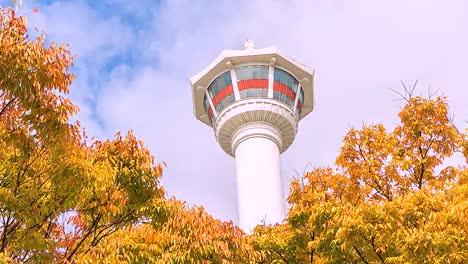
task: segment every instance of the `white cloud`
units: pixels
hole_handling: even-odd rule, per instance
[[[70,95],[74,103],[79,104],[80,112],[77,117],[86,128],[88,133],[102,138],[105,134],[102,128],[101,120],[97,120],[94,107],[97,92],[103,80],[107,79],[105,68],[111,59],[130,52],[135,33],[129,25],[124,23],[118,16],[103,16],[96,10],[92,9],[86,1],[74,1],[54,2],[48,5],[37,7],[37,4],[28,1],[21,7],[26,13],[34,8],[38,8],[38,14],[29,14],[29,25],[31,29],[36,28],[40,31],[47,31],[47,40],[69,44],[71,52],[75,57],[74,61],[77,78],[72,85]]]

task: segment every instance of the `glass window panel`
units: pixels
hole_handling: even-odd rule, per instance
[[[274,73],[274,81],[279,82],[287,86],[292,89],[295,93],[297,92],[298,82],[292,75],[287,72],[277,68],[275,68]]]
[[[228,96],[221,101],[217,106],[217,108],[216,106],[217,111],[221,112],[224,108],[235,101],[235,99],[234,95],[230,95]]]
[[[238,81],[242,80],[242,71],[239,69],[235,69],[235,73],[237,80]]]
[[[241,80],[245,80],[245,73],[244,69],[239,69],[239,75],[238,79]]]
[[[268,77],[268,66],[258,65],[254,65],[256,66],[246,66],[240,67],[235,69],[236,76],[238,81],[253,79],[267,79]]]
[[[224,75],[224,79],[226,86],[233,83],[232,82],[232,81],[230,72],[226,72]]]
[[[221,77],[217,79],[217,88],[218,94],[224,87],[224,81],[222,77],[221,75]]]
[[[216,109],[218,113],[224,108],[224,104],[222,100],[216,107]]]
[[[240,68],[236,68],[238,69],[235,69],[236,76],[238,81],[244,80],[243,79],[243,70]]]
[[[279,70],[275,68],[274,71],[274,80],[275,82],[279,82],[280,80],[280,74]]]
[[[209,91],[208,92],[209,96],[210,94],[210,99],[213,100],[214,96],[214,92],[211,90]]]
[[[268,79],[268,74],[269,68],[267,67],[262,67],[261,76],[262,74],[261,79]]]
[[[229,71],[224,73],[214,80],[208,87],[208,94],[210,99],[212,100],[216,97],[220,97],[227,96],[229,92],[231,96],[230,98],[234,98],[233,91],[232,89],[224,89],[228,86],[232,84],[232,81],[231,76]],[[218,111],[222,110],[227,104],[225,100],[222,100],[224,101],[218,103],[215,108]],[[209,105],[209,101],[205,101],[205,109],[208,109]],[[234,99],[230,99],[228,100],[232,100]]]
[[[279,100],[279,93],[276,91],[274,91],[273,98]]]
[[[246,90],[242,90],[241,92],[240,90],[240,95],[241,99],[245,98],[247,94],[247,91]]]
[[[252,79],[261,79],[261,68],[259,67],[252,67]]]
[[[245,80],[249,77],[247,77],[247,72],[245,68],[242,68],[241,71],[241,80]]]
[[[244,80],[248,79],[247,72],[248,71],[244,68],[243,67],[241,71],[242,73],[242,80]]]
[[[258,74],[257,72],[258,68],[254,66],[252,66],[250,70],[251,76],[250,80],[251,79],[255,79],[259,78]]]
[[[229,104],[235,101],[235,98],[233,94],[229,95],[226,99],[228,104]]]

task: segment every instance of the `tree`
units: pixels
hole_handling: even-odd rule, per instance
[[[114,140],[88,142],[85,133],[78,123],[71,124],[68,118],[78,110],[65,96],[74,77],[68,70],[73,64],[73,59],[65,46],[54,43],[46,48],[44,34],[33,40],[28,39],[25,18],[16,16],[14,11],[0,9],[0,222],[0,260],[16,262],[68,262],[85,255],[104,238],[120,229],[142,221],[147,213],[158,208],[165,192],[159,183],[163,166],[154,164],[154,159],[144,145],[130,133],[124,138],[118,133]],[[157,221],[158,215],[153,214],[153,221]]]
[[[264,252],[266,262],[271,263],[464,263],[468,258],[468,214],[468,171],[466,164],[455,167],[443,163],[455,153],[463,151],[467,158],[466,135],[462,135],[451,122],[448,115],[448,106],[444,97],[429,99],[411,96],[399,114],[401,124],[389,133],[382,124],[366,126],[359,130],[351,129],[345,137],[336,164],[337,168],[316,168],[291,183],[289,201],[291,207],[285,224],[274,226],[257,226],[251,240],[255,248]]]
[[[14,260],[25,261],[33,254],[37,256],[42,252],[50,249],[49,238],[54,219],[72,207],[79,187],[70,190],[69,180],[74,177],[79,183],[84,174],[79,159],[84,153],[80,151],[79,124],[71,125],[67,123],[69,115],[78,109],[67,99],[60,95],[68,92],[68,87],[75,77],[67,71],[72,62],[70,54],[65,47],[54,44],[49,48],[44,48],[44,37],[41,36],[34,40],[27,40],[26,20],[21,17],[16,17],[14,11],[1,9],[0,14],[0,126],[0,157],[1,161],[0,168],[0,213],[1,217],[0,234],[1,243],[0,252]]]
[[[214,218],[204,211],[203,207],[194,207],[188,208],[186,204],[175,199],[166,200],[168,211],[168,220],[161,225],[160,222],[150,222],[140,225],[130,227],[109,237],[99,246],[95,248],[90,258],[83,263],[207,263],[248,263],[260,257],[260,252],[256,252],[251,246],[243,241],[244,233],[231,222],[223,222]]]

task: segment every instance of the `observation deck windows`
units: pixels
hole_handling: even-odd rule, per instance
[[[211,123],[213,123],[214,115],[213,111],[209,103],[208,97],[205,94],[204,99],[204,104],[205,112],[206,112]]]
[[[285,71],[275,67],[274,71],[273,98],[282,102],[286,104],[293,109],[299,82],[293,77],[293,76]]]
[[[208,88],[208,93],[217,112],[219,112],[231,103],[235,101],[233,87],[230,72],[225,72],[211,83]],[[207,109],[205,104],[206,111]],[[208,116],[209,114],[207,110]]]
[[[237,85],[239,93],[240,99],[255,98],[268,98],[269,80],[269,66],[265,65],[251,65],[247,66],[243,66],[233,69],[237,80]],[[274,68],[272,82],[273,80],[273,99],[277,100],[287,105],[291,110],[296,111],[300,116],[304,101],[304,93],[302,89],[299,89],[299,81],[289,73],[279,68]],[[236,101],[230,71],[227,71],[218,77],[208,86],[207,92],[208,98],[205,94],[204,101],[204,107],[210,121],[213,125],[214,119],[214,110],[219,114],[226,107]],[[297,96],[299,96],[297,103],[296,110],[294,106]],[[211,101],[214,108],[211,107],[209,100]]]
[[[241,99],[253,97],[268,97],[268,66],[262,65],[257,65],[253,66],[245,66],[234,69],[236,74],[238,87]]]

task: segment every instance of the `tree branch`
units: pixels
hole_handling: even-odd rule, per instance
[[[356,252],[361,259],[365,264],[369,264],[369,262],[368,262],[357,248],[358,247],[353,246],[355,247],[353,247]]]
[[[2,109],[0,112],[0,117],[6,112],[11,105],[16,99],[16,97],[15,97],[9,101]]]

